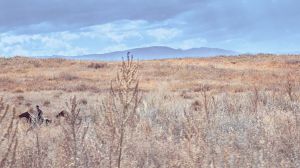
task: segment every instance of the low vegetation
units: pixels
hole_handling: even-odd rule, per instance
[[[300,114],[299,65],[300,59],[296,56],[275,56],[269,55],[207,58],[199,59],[182,59],[135,62],[129,54],[124,62],[118,63],[103,63],[104,67],[98,68],[90,67],[94,63],[86,62],[49,59],[44,60],[23,58],[1,59],[0,84],[0,119],[0,167],[119,167],[282,167],[300,167]],[[32,125],[18,118],[18,114],[28,111],[34,114],[34,105],[40,105],[45,115],[54,121],[48,125],[35,125],[31,130]],[[67,115],[60,117],[55,116],[63,110]]]

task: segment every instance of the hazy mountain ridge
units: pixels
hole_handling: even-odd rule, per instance
[[[206,47],[187,49],[188,50],[178,49],[174,49],[169,47],[155,46],[151,46],[153,47],[138,48],[121,51],[111,52],[112,53],[97,54],[93,54],[78,56],[57,56],[43,57],[46,58],[64,58],[68,59],[85,60],[93,60],[114,61],[121,60],[127,53],[128,52],[132,53],[136,59],[143,60],[161,59],[174,58],[196,57],[207,57],[223,55],[234,55],[238,54],[237,52],[233,51],[216,48],[206,48]]]

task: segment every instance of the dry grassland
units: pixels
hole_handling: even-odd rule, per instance
[[[173,167],[300,167],[300,87],[300,57],[295,55],[242,55],[237,57],[226,57],[173,59],[130,62],[107,62],[73,61],[58,59],[36,59],[17,57],[8,59],[0,58],[0,96],[4,98],[0,102],[0,167],[36,167],[40,168],[55,167]],[[53,121],[49,126],[30,124],[16,116],[26,111],[36,114],[35,105],[40,105],[45,115]],[[68,113],[68,117],[59,119],[55,117],[62,109]]]

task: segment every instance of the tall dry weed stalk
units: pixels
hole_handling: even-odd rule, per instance
[[[138,118],[137,109],[140,103],[141,99],[139,88],[138,75],[138,68],[137,64],[133,60],[133,56],[128,53],[125,61],[123,58],[122,64],[118,73],[117,74],[116,79],[111,81],[110,93],[107,99],[103,102],[102,109],[105,113],[105,123],[109,131],[109,159],[109,163],[110,167],[122,167],[122,159],[123,159],[127,136],[129,136],[130,131],[135,128]]]
[[[5,104],[2,97],[1,99],[0,97],[0,131],[1,129],[0,136],[0,167],[13,167],[16,163],[16,159],[18,143],[18,136],[17,138],[18,130],[18,121],[14,121],[14,117],[16,113],[15,107],[11,110],[10,106]]]
[[[70,102],[66,102],[66,107],[67,105],[68,110],[66,111],[68,115],[67,116],[65,122],[62,126],[65,137],[68,150],[68,154],[71,158],[71,162],[69,166],[73,167],[75,168],[80,167],[80,156],[85,138],[87,134],[89,128],[88,125],[84,125],[82,121],[81,110],[78,106],[79,104],[79,100],[78,102],[76,96],[75,96],[68,101]]]
[[[259,91],[257,87],[254,87],[252,101],[253,110],[254,114],[257,114],[258,110],[259,102]]]
[[[206,120],[208,123],[209,125],[210,119],[210,115],[208,102],[209,100],[207,99],[209,99],[208,95],[209,97],[208,93],[210,89],[209,86],[205,85],[201,85],[200,89],[202,97],[203,97],[203,101],[204,109],[206,116]]]
[[[294,101],[294,95],[293,91],[294,87],[294,80],[292,79],[292,75],[290,74],[288,74],[286,83],[285,88],[286,91],[290,99],[290,101]]]

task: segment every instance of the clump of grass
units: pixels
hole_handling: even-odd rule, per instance
[[[44,101],[43,105],[47,107],[52,103],[48,100],[47,100],[45,101]]]
[[[288,73],[287,79],[286,86],[285,84],[285,89],[291,101],[295,100],[294,99],[294,92],[293,94],[294,90],[293,92],[294,87],[294,83],[295,83],[293,79],[292,78],[291,72],[289,75]]]
[[[32,104],[29,102],[25,103],[26,108],[27,107],[30,107]]]
[[[17,88],[17,90],[16,88],[14,92],[17,93],[24,93],[24,90],[21,88]]]
[[[78,77],[69,73],[63,72],[61,73],[60,73],[58,78],[66,81],[71,81],[79,79]]]
[[[24,96],[20,95],[15,98],[19,101],[24,101],[25,100]]]
[[[92,63],[88,65],[88,68],[99,69],[104,68],[108,65],[105,63]]]
[[[87,99],[82,98],[81,100],[80,98],[80,104],[85,105],[89,104],[88,103]]]

